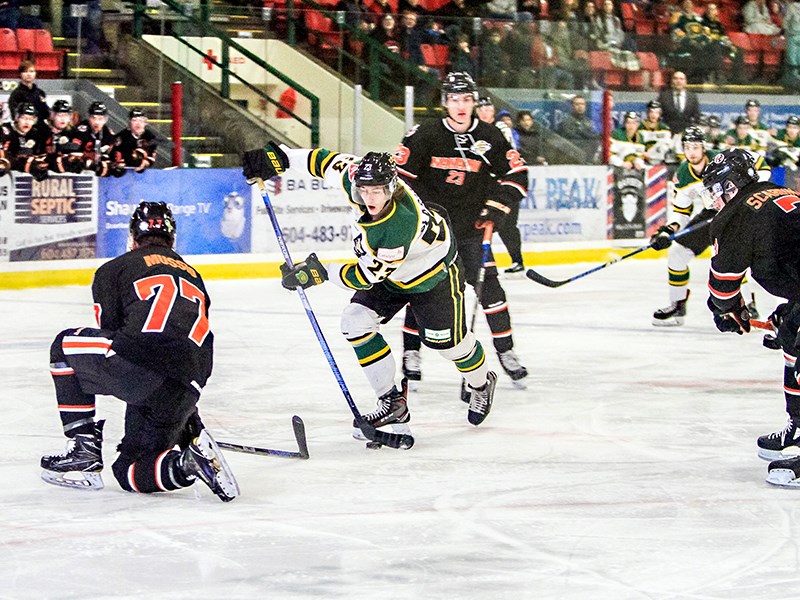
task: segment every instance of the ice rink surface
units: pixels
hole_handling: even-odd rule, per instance
[[[381,599],[781,599],[796,598],[800,587],[800,493],[764,484],[767,464],[756,456],[756,436],[783,428],[782,355],[761,347],[761,332],[743,336],[718,333],[705,306],[707,261],[694,262],[687,325],[667,330],[651,327],[652,310],[667,304],[666,261],[627,261],[554,290],[524,279],[506,280],[518,353],[532,374],[527,391],[516,390],[502,373],[490,417],[479,429],[468,425],[455,368],[432,351],[423,351],[423,388],[409,399],[416,445],[412,450],[370,450],[350,437],[352,417],[295,294],[281,290],[278,280],[210,281],[211,323],[216,335],[215,370],[200,404],[206,426],[220,440],[293,450],[291,415],[298,414],[305,420],[311,457],[308,461],[226,453],[242,490],[241,498],[224,505],[204,485],[159,496],[123,493],[109,470],[122,429],[123,404],[112,398],[98,399],[98,416],[107,418],[105,490],[94,492],[66,490],[39,481],[39,456],[64,448],[47,364],[50,341],[62,328],[92,324],[90,290],[82,287],[0,292],[2,387],[0,598]],[[339,316],[350,295],[330,284],[309,291],[310,300],[355,400],[364,413],[374,409],[374,399],[352,351],[339,332]],[[594,265],[568,265],[538,269],[552,278],[563,279]],[[400,318],[383,328],[399,357]],[[483,317],[476,328],[499,372]],[[777,302],[761,291],[758,300],[763,319]]]

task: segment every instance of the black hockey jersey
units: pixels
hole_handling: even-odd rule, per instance
[[[97,133],[93,132],[87,119],[78,124],[75,128],[82,141],[81,149],[86,159],[96,165],[103,157],[109,158],[118,140],[118,136],[105,124],[101,131]]]
[[[157,147],[157,140],[155,134],[147,127],[139,138],[135,137],[131,130],[127,128],[121,131],[118,135],[118,142],[114,150],[114,160],[124,162],[127,167],[139,167],[141,164],[141,159],[137,161],[133,154],[136,149],[140,149],[144,150],[150,163],[154,164]]]
[[[474,227],[479,214],[487,200],[494,200],[513,208],[527,193],[528,179],[526,167],[518,152],[512,148],[499,128],[474,118],[468,131],[462,134],[454,132],[444,119],[425,122],[409,131],[395,154],[399,175],[425,203],[435,203],[445,208],[450,218],[456,239],[482,236],[482,231]]]
[[[213,357],[213,334],[209,329],[208,314],[210,300],[200,274],[171,249],[161,246],[147,245],[124,254],[102,265],[96,272],[92,288],[98,326],[113,331],[111,350],[128,360],[179,381],[199,392],[211,374]]]
[[[752,276],[769,294],[795,301],[800,300],[800,193],[768,182],[759,182],[749,185],[732,199],[715,217],[711,225],[711,233],[713,253],[709,278],[709,287],[713,303],[722,310],[733,309],[739,301],[740,285],[747,269],[751,269]]]
[[[50,170],[58,173],[73,172],[77,173],[81,172],[84,162],[82,150],[83,138],[75,128],[71,126],[58,130],[48,125],[45,145],[45,149]]]
[[[26,133],[20,132],[13,123],[2,124],[2,139],[4,155],[10,161],[12,169],[23,172],[29,172],[30,160],[34,157],[45,156],[47,133],[35,125]]]

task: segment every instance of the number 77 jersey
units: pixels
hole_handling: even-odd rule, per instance
[[[213,358],[213,334],[210,329],[208,315],[210,300],[200,274],[171,249],[163,246],[148,245],[128,252],[102,265],[95,274],[92,290],[97,322],[101,329],[110,331],[111,350],[127,360],[179,381],[199,392],[211,374]]]

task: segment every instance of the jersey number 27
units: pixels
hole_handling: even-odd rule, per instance
[[[154,333],[163,332],[174,306],[178,293],[183,298],[198,304],[198,315],[188,335],[191,340],[198,346],[202,345],[209,332],[209,325],[205,303],[205,296],[199,288],[184,278],[163,274],[145,277],[134,282],[134,288],[140,300],[146,301],[156,296],[142,330],[143,333]]]

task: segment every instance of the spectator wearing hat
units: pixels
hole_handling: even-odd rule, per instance
[[[49,169],[57,173],[79,173],[85,168],[85,161],[81,150],[82,138],[78,131],[73,126],[73,107],[68,100],[59,99],[53,103],[49,120],[46,128],[46,150]]]
[[[87,162],[88,168],[92,169],[100,177],[112,176],[119,177],[125,174],[125,162],[112,158],[118,139],[117,135],[107,126],[108,112],[106,105],[102,102],[96,101],[91,104],[88,111],[88,118],[77,125],[77,129],[82,138],[82,144],[81,149]]]
[[[514,149],[518,149],[520,140],[519,135],[514,126],[514,122],[509,110],[500,110],[496,115],[496,119],[498,123],[503,123],[510,130],[513,141],[511,144]]]
[[[610,162],[612,166],[628,169],[645,169],[645,144],[639,127],[641,122],[639,115],[631,110],[623,115],[623,126],[611,132]]]
[[[50,117],[50,110],[46,101],[46,94],[35,82],[37,74],[35,62],[31,60],[22,60],[19,66],[20,81],[9,97],[8,102],[9,110],[13,119],[15,119],[18,113],[17,109],[21,103],[29,103],[34,106],[39,123],[43,123]]]
[[[128,167],[133,167],[135,172],[140,173],[155,164],[157,145],[157,139],[155,133],[147,126],[148,120],[142,109],[133,107],[129,114],[129,126],[121,131],[118,136],[118,140],[115,150],[115,157],[117,162],[123,162]]]
[[[15,171],[28,174],[38,181],[48,178],[48,166],[46,154],[46,144],[45,135],[42,129],[36,126],[38,119],[36,107],[32,103],[24,102],[17,105],[13,123],[2,124],[3,157],[0,161],[0,168],[4,173],[11,169]]]

